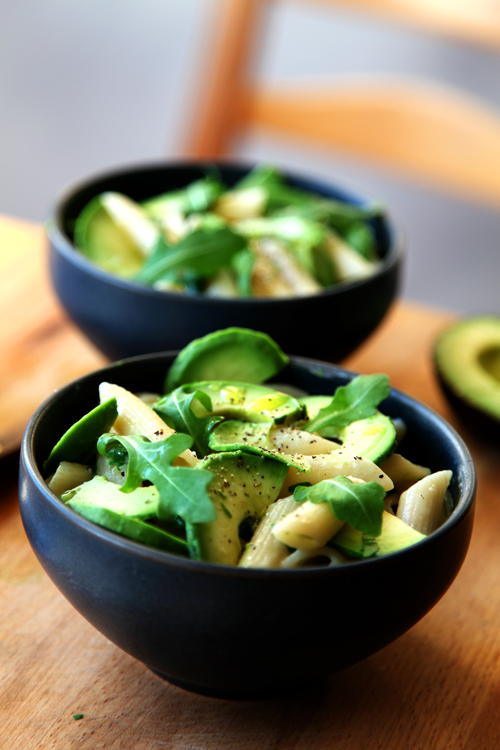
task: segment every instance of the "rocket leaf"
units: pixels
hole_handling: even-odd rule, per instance
[[[135,278],[143,283],[152,284],[160,280],[168,279],[181,269],[189,269],[201,276],[209,276],[217,272],[220,267],[228,266],[235,254],[245,248],[247,243],[245,238],[226,227],[205,229],[201,228],[192,232],[184,237],[178,244],[169,246],[161,238],[157,248]]]
[[[120,489],[124,492],[134,491],[145,479],[155,486],[159,493],[158,518],[169,519],[177,515],[187,523],[209,523],[215,519],[216,513],[207,489],[214,476],[209,470],[178,466],[173,466],[173,462],[183,451],[192,446],[194,440],[188,435],[176,433],[161,441],[153,442],[142,436],[121,436],[113,434],[105,434],[98,440],[97,449],[104,456],[108,447],[118,441],[128,452],[129,458],[126,482]]]
[[[379,404],[390,395],[389,378],[384,374],[375,374],[371,375],[360,375],[351,380],[348,385],[338,387],[329,405],[320,410],[314,418],[302,427],[309,432],[321,433],[322,429],[333,426],[346,426],[357,420],[364,419],[374,414]]]
[[[211,452],[208,443],[209,433],[214,426],[223,420],[223,417],[210,414],[212,410],[212,403],[210,397],[202,391],[198,390],[193,393],[186,393],[181,386],[159,400],[153,407],[155,412],[179,433],[191,435],[197,455],[201,458]],[[205,416],[198,416],[193,409],[193,403],[196,399],[209,414]]]
[[[294,491],[294,499],[299,502],[306,500],[315,503],[328,502],[335,516],[340,520],[344,521],[357,530],[375,537],[380,535],[382,527],[382,514],[385,508],[384,502],[385,492],[382,486],[375,482],[370,482],[358,484],[343,476],[324,480],[311,487],[297,486]]]

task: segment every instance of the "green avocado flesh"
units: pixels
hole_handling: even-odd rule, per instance
[[[347,524],[334,536],[329,544],[350,557],[363,558],[372,556],[381,557],[406,548],[425,538],[425,535],[413,529],[394,515],[384,510],[382,517],[382,530],[380,535],[375,538],[369,537],[361,532],[356,530]]]
[[[296,468],[300,471],[308,472],[311,468],[309,463],[294,455],[278,452],[275,445],[268,436],[273,423],[255,423],[232,420],[228,420],[217,425],[211,432],[209,439],[209,447],[214,451],[233,451],[240,450],[260,455],[264,455],[272,453],[274,458]]]
[[[75,462],[84,464],[91,460],[95,453],[97,440],[103,433],[108,432],[116,419],[118,413],[116,400],[114,397],[102,403],[87,414],[69,428],[56,444],[49,455],[48,459],[44,463],[44,470],[49,474],[55,470],[61,461]]]
[[[337,437],[342,440],[343,448],[371,460],[376,464],[380,464],[387,460],[396,448],[396,432],[393,421],[388,417],[378,412],[374,415],[362,420],[358,420],[343,428],[339,429]]]
[[[186,525],[186,529],[191,555],[209,562],[231,565],[237,565],[242,549],[239,533],[240,524],[247,519],[256,520],[264,513],[268,506],[277,499],[288,470],[287,465],[272,458],[235,452],[211,455],[201,461],[199,467],[210,471],[215,475],[208,489],[213,504],[217,513],[216,519],[210,523]]]
[[[261,383],[272,377],[288,364],[288,358],[267,334],[247,329],[233,327],[212,333],[191,342],[180,352],[171,367],[167,376],[165,391],[170,391],[183,384],[199,381],[224,379],[252,383]]]
[[[119,485],[109,481],[104,476],[95,476],[93,479],[62,495],[62,500],[68,504],[75,503],[104,508],[111,510],[121,515],[145,519],[154,518],[157,514],[159,495],[157,490],[154,486],[140,487],[131,492],[122,492]]]
[[[464,319],[446,329],[437,340],[434,349],[434,360],[437,371],[442,382],[459,401],[495,420],[500,420],[500,316],[478,316]]]
[[[128,517],[109,509],[70,500],[67,504],[80,515],[102,527],[140,543],[177,554],[188,555],[188,548],[186,542],[162,530],[135,518]]]
[[[159,231],[135,202],[123,195],[111,192],[106,192],[96,197],[88,203],[76,219],[74,233],[75,245],[91,260],[110,273],[127,278],[133,277],[142,265],[146,256],[150,254],[159,240]]]
[[[391,418],[378,411],[373,415],[364,419],[355,421],[345,427],[332,426],[317,432],[323,437],[334,438],[341,441],[343,447],[347,450],[370,460],[379,465],[389,458],[397,446],[396,431],[394,424]],[[306,409],[308,419],[312,420],[322,408],[328,406],[331,401],[331,397],[323,396],[312,396],[299,399],[300,404]],[[301,427],[307,431],[307,421]]]
[[[237,419],[249,422],[276,422],[280,424],[288,423],[298,418],[302,411],[300,404],[296,399],[289,395],[273,390],[269,387],[245,382],[224,380],[189,383],[181,388],[186,393],[193,393],[197,391],[202,391],[210,397],[212,405],[212,414],[222,416],[227,419]],[[192,408],[196,416],[203,416],[203,410],[195,404]],[[161,399],[154,407],[161,409]],[[196,413],[200,408],[200,415]]]

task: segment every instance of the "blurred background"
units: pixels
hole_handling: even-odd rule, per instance
[[[19,0],[15,3],[0,0],[0,213],[42,222],[56,194],[70,183],[109,167],[162,158],[182,158],[202,87],[218,0],[89,0]],[[352,158],[328,155],[315,148],[298,147],[276,137],[257,135],[239,141],[234,155],[250,162],[265,160],[324,179],[340,182],[383,200],[405,231],[410,245],[402,294],[407,298],[462,312],[500,311],[500,210],[471,196],[464,199],[436,187],[414,182],[396,172]],[[265,33],[255,56],[255,74],[274,84],[299,75],[302,86],[312,79],[328,80],[379,74],[430,77],[479,97],[500,113],[500,44],[458,40],[358,12],[347,3],[328,8],[326,3],[284,1],[272,3],[266,18]]]

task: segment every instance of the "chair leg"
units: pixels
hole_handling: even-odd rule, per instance
[[[238,125],[238,118],[240,94],[246,87],[248,72],[248,64],[265,0],[219,0],[218,13],[215,13],[215,32],[209,36],[213,41],[211,52],[207,50],[207,63],[202,76],[202,84],[199,92],[195,118],[185,152],[190,158],[212,158],[223,157],[229,153]]]

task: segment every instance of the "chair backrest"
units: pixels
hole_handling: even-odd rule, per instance
[[[461,90],[421,79],[397,78],[350,82],[316,86],[269,87],[250,76],[250,63],[265,25],[267,5],[277,0],[219,0],[212,47],[204,68],[203,85],[193,119],[195,128],[187,148],[188,155],[197,158],[227,157],[231,154],[237,137],[250,130],[267,131],[298,142],[309,143],[345,155],[354,155],[494,206],[500,205],[500,113],[491,105]],[[496,52],[500,50],[500,4],[491,0],[338,0],[316,0],[323,4],[376,14],[421,30],[457,38],[467,43],[483,45]]]

